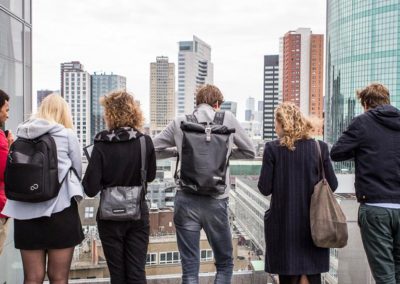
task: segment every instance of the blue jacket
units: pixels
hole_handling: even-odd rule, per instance
[[[359,202],[364,203],[400,203],[400,111],[396,108],[390,105],[381,105],[354,118],[348,128],[334,145],[331,151],[331,158],[335,161],[342,161],[354,158],[355,164],[355,183],[356,195]]]

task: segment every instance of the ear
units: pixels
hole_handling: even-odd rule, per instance
[[[215,104],[214,103],[212,107],[217,110],[221,107],[220,106],[218,102],[218,100]]]

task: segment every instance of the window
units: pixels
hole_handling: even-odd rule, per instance
[[[146,261],[146,265],[156,265],[157,263],[157,253],[148,253],[147,256]]]
[[[94,214],[94,207],[85,207],[85,218],[93,218]]]
[[[160,252],[160,259],[159,263],[162,264],[169,264],[180,263],[180,256],[179,252]]]
[[[201,260],[202,262],[207,261],[212,261],[213,259],[213,251],[210,249],[206,249],[208,250],[201,250]]]

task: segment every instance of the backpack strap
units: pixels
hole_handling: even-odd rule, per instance
[[[141,136],[139,139],[141,148],[141,182],[144,190],[144,194],[147,194],[147,179],[146,160],[146,145],[145,136]]]
[[[219,112],[215,112],[215,114],[214,118],[213,123],[217,125],[223,125],[224,118],[225,112],[223,111],[217,111]]]
[[[198,121],[196,117],[195,118],[194,114],[188,114],[190,115],[186,115],[186,118],[187,122],[198,123]]]

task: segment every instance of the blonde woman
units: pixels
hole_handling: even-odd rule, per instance
[[[18,126],[16,138],[34,139],[45,134],[50,134],[56,143],[58,163],[58,174],[59,182],[63,181],[58,196],[47,201],[36,203],[32,203],[8,200],[2,213],[14,219],[14,233],[15,247],[21,251],[25,284],[43,283],[47,269],[47,273],[50,283],[68,283],[68,278],[74,247],[84,239],[78,212],[76,200],[83,197],[83,191],[76,174],[71,172],[72,167],[80,178],[82,170],[81,159],[81,148],[73,129],[72,119],[68,105],[62,97],[56,94],[52,94],[44,99],[36,115]],[[21,178],[24,179],[24,173],[21,173]]]
[[[94,196],[103,190],[118,187],[132,187],[141,185],[141,175],[142,159],[140,139],[144,139],[146,150],[144,160],[147,173],[146,183],[154,180],[156,172],[156,161],[153,143],[150,137],[140,132],[144,119],[138,104],[134,100],[133,96],[124,91],[117,91],[101,98],[101,103],[104,108],[104,117],[108,129],[96,134],[94,146],[86,173],[83,182],[85,193],[89,196]],[[150,229],[149,224],[149,210],[143,194],[139,204],[141,211],[140,218],[136,220],[109,220],[97,213],[97,218],[99,234],[110,273],[111,283],[116,284],[146,283],[145,268]]]
[[[270,209],[266,211],[264,220],[265,224],[266,257],[265,262],[265,271],[275,274],[279,274],[280,284],[295,284],[300,283],[321,284],[321,273],[329,270],[329,249],[319,248],[314,245],[311,237],[309,217],[310,201],[314,186],[321,178],[318,171],[319,157],[316,142],[311,136],[313,125],[310,120],[303,116],[298,107],[292,103],[282,103],[275,111],[275,130],[279,139],[266,143],[264,152],[263,161],[258,187],[261,193],[267,196],[272,194]],[[334,191],[337,187],[337,180],[330,159],[327,145],[323,141],[318,141],[321,148],[323,164],[328,182]]]

